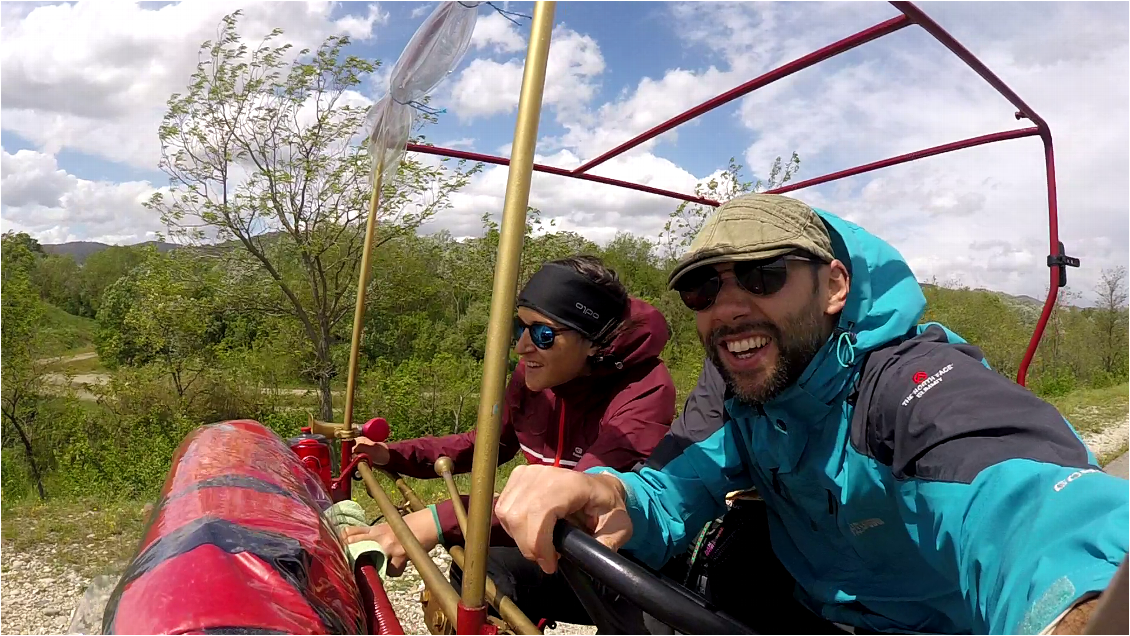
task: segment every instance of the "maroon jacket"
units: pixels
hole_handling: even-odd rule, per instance
[[[622,361],[622,369],[603,365],[589,375],[537,393],[524,387],[525,366],[519,363],[505,392],[498,462],[510,461],[520,449],[530,464],[555,465],[581,471],[597,466],[607,466],[624,472],[645,461],[668,430],[675,416],[676,393],[672,377],[659,355],[670,337],[667,321],[659,311],[644,301],[631,299],[630,318],[644,323],[639,327],[618,337],[611,345],[611,354]],[[476,432],[472,431],[438,438],[426,437],[389,444],[390,458],[388,469],[416,478],[435,478],[434,463],[441,455],[453,459],[456,474],[471,470]],[[436,505],[445,545],[461,543],[463,539],[450,500]],[[513,544],[496,519],[492,517],[492,545]]]

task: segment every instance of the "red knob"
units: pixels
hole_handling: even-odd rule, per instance
[[[362,435],[374,442],[382,442],[386,440],[390,433],[390,428],[386,418],[376,417],[365,423],[362,428]]]

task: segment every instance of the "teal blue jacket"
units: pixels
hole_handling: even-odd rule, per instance
[[[724,514],[726,493],[755,487],[768,504],[772,550],[797,581],[797,599],[828,620],[871,630],[943,633],[1038,633],[1081,596],[1104,588],[1129,550],[1130,489],[1124,480],[1103,473],[1074,430],[1054,408],[990,368],[979,351],[939,324],[920,324],[926,301],[909,267],[893,247],[854,224],[817,209],[830,231],[836,254],[851,270],[850,292],[836,331],[796,383],[760,408],[729,397],[723,380],[709,362],[680,419],[646,465],[630,473],[594,468],[618,475],[626,487],[634,535],[623,549],[656,569],[681,552],[707,522]]]

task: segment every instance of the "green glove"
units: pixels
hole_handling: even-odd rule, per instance
[[[335,530],[339,531],[344,527],[368,527],[363,508],[356,502],[352,500],[344,500],[333,505],[324,514]],[[382,548],[378,542],[370,540],[347,543],[345,547],[351,568],[362,555],[369,555],[377,569],[378,575],[382,580],[386,578],[387,560]]]

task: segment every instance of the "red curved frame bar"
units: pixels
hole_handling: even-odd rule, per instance
[[[403,635],[404,631],[375,567],[370,563],[357,565],[355,573],[364,606],[370,634],[385,635]]]
[[[891,1],[891,5],[900,11],[901,15],[870,27],[781,66],[690,109],[621,144],[572,170],[534,163],[535,171],[621,187],[705,205],[717,206],[718,202],[692,195],[590,174],[589,170],[699,116],[778,80],[852,49],[912,25],[920,27],[953,53],[1017,108],[1016,119],[1029,119],[1035,126],[990,134],[941,145],[809,179],[767,191],[771,193],[784,193],[936,155],[995,142],[1039,135],[1043,143],[1046,166],[1050,247],[1049,251],[1050,287],[1041,314],[1018,371],[1017,382],[1025,386],[1027,373],[1055,304],[1059,287],[1067,283],[1064,269],[1068,263],[1077,267],[1077,261],[1063,256],[1059,242],[1058,217],[1052,134],[1046,121],[973,54],[912,2]],[[509,158],[426,145],[408,144],[409,151],[508,166]]]

